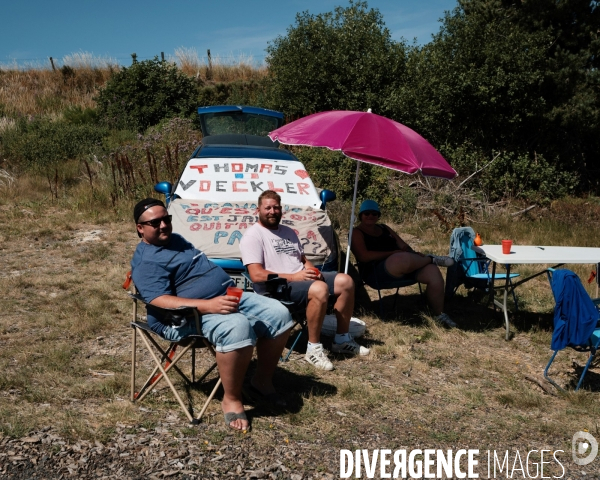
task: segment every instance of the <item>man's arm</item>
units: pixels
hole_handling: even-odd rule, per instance
[[[288,273],[269,271],[264,268],[264,255],[262,242],[249,232],[242,239],[240,243],[240,248],[243,262],[246,266],[251,279],[253,283],[267,282],[269,274],[275,274],[289,282],[295,281],[314,280],[318,279],[321,275],[315,275],[313,271],[304,269],[292,274]],[[307,261],[304,255],[302,255],[302,262],[306,268],[313,267],[311,263]]]
[[[304,264],[306,268],[295,273],[291,274],[287,273],[274,272],[266,270],[261,264],[256,263],[248,264],[247,266],[252,282],[267,282],[269,274],[275,274],[279,277],[285,279],[289,282],[297,281],[314,280],[318,279],[321,275],[317,275],[311,270],[307,270],[307,268],[314,268],[310,262],[305,261]]]
[[[152,300],[149,304],[162,308],[166,308],[173,309],[184,306],[197,308],[200,314],[228,314],[237,312],[238,308],[237,297],[229,296],[218,296],[208,300],[202,299],[193,299],[180,297],[169,295],[162,295]]]

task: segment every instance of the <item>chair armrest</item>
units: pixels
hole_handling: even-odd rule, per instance
[[[465,263],[469,262],[470,263],[474,262],[483,263],[488,263],[490,260],[488,258],[478,257],[476,258],[466,258],[460,259],[456,262],[461,263]]]
[[[265,296],[271,297],[279,301],[286,306],[294,304],[290,299],[291,290],[286,279],[279,277],[275,274],[269,274],[267,281],[263,282],[266,290]]]
[[[134,301],[143,303],[144,305],[149,306],[163,314],[165,320],[173,325],[177,326],[181,324],[184,318],[199,316],[198,311],[195,307],[187,306],[182,306],[175,308],[165,308],[152,305],[144,300],[142,296],[138,293],[134,293],[128,292],[128,294]]]

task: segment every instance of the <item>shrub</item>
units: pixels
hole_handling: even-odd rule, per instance
[[[194,80],[188,77],[179,70],[176,65],[155,59],[138,62],[115,73],[100,91],[96,99],[101,120],[111,128],[124,128],[142,132],[150,126],[158,124],[162,119],[176,116],[193,117],[196,107],[197,89]]]
[[[90,108],[83,108],[78,105],[68,106],[63,112],[64,119],[67,123],[80,125],[83,124],[98,124],[99,117],[96,109]]]
[[[454,149],[447,148],[441,151],[463,178],[481,169],[495,157],[495,160],[469,180],[464,186],[474,192],[483,199],[494,201],[501,199],[512,198],[544,203],[550,200],[573,194],[578,184],[578,174],[572,171],[565,171],[549,161],[542,155],[536,154],[531,158],[530,154],[515,152],[497,152],[494,157],[490,158],[471,145],[464,144]]]
[[[266,60],[269,68],[272,108],[281,109],[290,117],[296,117],[320,111],[336,109],[363,110],[370,108],[377,113],[384,113],[385,98],[402,82],[405,65],[405,48],[403,43],[393,41],[379,11],[375,9],[368,9],[367,2],[351,1],[347,8],[336,7],[334,12],[312,15],[307,12],[297,14],[295,25],[288,28],[287,35],[277,37],[267,48],[268,56]]]
[[[6,130],[1,138],[2,154],[8,161],[27,170],[32,170],[46,175],[48,169],[53,169],[68,160],[78,159],[99,149],[103,140],[108,133],[106,129],[88,124],[74,124],[63,121],[57,121],[53,122],[46,118],[39,117],[30,120],[25,118],[19,119],[14,128]]]
[[[176,182],[187,159],[200,142],[200,132],[195,128],[192,119],[171,118],[163,120],[160,124],[148,129],[144,135],[139,134],[134,138],[129,138],[125,144],[116,144],[118,139],[111,135],[112,147],[109,154],[102,159],[105,166],[105,175],[112,178],[111,195],[114,202],[117,198],[126,197],[139,197],[149,191],[153,185],[160,181]]]

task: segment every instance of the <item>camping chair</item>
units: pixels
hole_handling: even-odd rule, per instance
[[[306,309],[295,307],[290,298],[290,288],[287,284],[287,280],[278,276],[277,274],[269,274],[265,285],[266,291],[265,296],[273,298],[279,301],[289,309],[295,323],[293,329],[298,325],[300,326],[300,330],[293,341],[286,356],[281,358],[281,362],[286,362],[289,358],[296,345],[302,336],[302,335],[307,329],[306,319],[304,314]]]
[[[384,316],[381,290],[396,289],[394,296],[394,303],[391,310],[395,310],[400,288],[411,286],[418,283],[420,294],[423,295],[421,284],[414,278],[410,276],[406,278],[401,278],[391,281],[383,281],[375,277],[374,281],[367,281],[361,271],[361,265],[357,263],[357,268],[361,281],[366,285],[376,290],[379,297],[379,309],[380,317],[383,318]]]
[[[463,285],[468,289],[473,288],[490,293],[490,301],[493,297],[494,281],[507,281],[507,273],[495,273],[493,277],[489,270],[490,261],[480,249],[474,245],[475,233],[471,227],[461,227],[453,230],[450,241],[450,249],[449,256],[454,259],[455,264],[447,269],[445,292],[446,299],[450,299],[456,292],[459,286]],[[515,305],[518,312],[518,304],[512,283],[512,279],[520,276],[520,273],[510,273],[508,280]]]
[[[544,377],[559,390],[564,391],[564,389],[555,383],[548,375],[548,371],[558,352],[566,347],[574,348],[576,351],[591,352],[584,368],[575,390],[579,389],[600,345],[600,313],[598,309],[600,299],[592,300],[585,290],[578,276],[570,270],[564,269],[558,270],[548,269],[547,273],[555,301],[554,316],[554,327],[551,346],[553,353],[544,371]]]
[[[132,341],[131,402],[141,401],[156,387],[160,380],[164,378],[184,413],[191,424],[198,424],[221,384],[220,377],[204,404],[199,414],[195,418],[191,405],[187,408],[168,375],[172,371],[176,372],[184,381],[188,387],[199,384],[217,367],[214,348],[203,335],[191,335],[178,342],[169,342],[168,348],[163,348],[155,338],[163,339],[138,315],[138,302],[149,305],[137,292],[131,280],[130,271],[122,288],[127,290],[133,301],[133,319],[130,325],[133,330]],[[142,387],[136,391],[137,345],[138,334],[142,340],[154,362],[155,366]],[[180,307],[176,309],[168,309],[152,306],[164,314],[165,321],[175,325],[181,325],[183,321],[194,321],[196,325],[196,331],[200,332],[200,317],[197,309],[192,307]],[[206,348],[212,356],[213,361],[210,366],[198,380],[196,380],[196,350],[200,348]],[[188,351],[191,351],[191,374],[188,375],[181,370],[178,365],[180,361]]]
[[[290,290],[287,284],[287,280],[278,276],[277,274],[269,274],[265,283],[266,293],[263,295],[269,297],[276,299],[286,306],[290,312],[295,323],[293,328],[300,325],[300,329],[286,355],[281,357],[281,362],[286,362],[304,333],[306,333],[308,337],[306,318],[305,314],[306,310],[306,306],[296,306],[290,299]],[[327,308],[328,312],[333,306],[332,302],[335,297],[330,296]]]

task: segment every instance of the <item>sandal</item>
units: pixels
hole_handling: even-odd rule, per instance
[[[248,423],[248,426],[244,429],[238,429],[230,425],[232,421],[239,419],[248,421],[247,417],[245,412],[238,413],[232,412],[226,412],[228,413],[224,413],[225,424],[230,428],[231,428],[235,430],[244,431],[244,430],[248,431],[250,429],[250,425]]]

